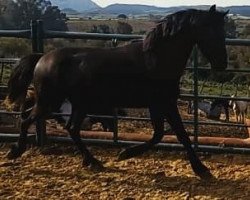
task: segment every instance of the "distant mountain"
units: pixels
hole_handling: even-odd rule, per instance
[[[69,11],[73,11],[80,12],[89,11],[93,10],[100,9],[100,5],[99,7],[97,4],[90,0],[50,0],[53,6],[54,5],[59,7],[59,9]]]
[[[151,12],[152,13],[163,12],[167,10],[168,10],[168,8],[164,8],[160,7],[152,6],[132,4],[131,5],[125,4],[113,4],[103,8],[102,8],[96,11],[97,12],[112,14],[121,14],[119,13],[128,14],[143,14]]]
[[[71,14],[81,13],[84,14],[111,14],[116,15],[120,14],[133,15],[158,14],[172,13],[180,10],[193,8],[196,9],[209,9],[210,5],[187,6],[165,7],[160,7],[144,5],[134,4],[113,4],[103,8],[97,5],[97,4],[90,0],[50,0],[52,4],[57,6],[66,13]],[[231,14],[237,14],[245,16],[250,16],[250,6],[232,6],[228,7],[219,7],[219,9],[224,10],[229,10]]]
[[[61,12],[72,15],[76,15],[80,13],[79,12],[73,9],[69,8],[66,8],[61,10],[63,11]]]
[[[250,6],[229,6],[231,7],[226,7],[226,9],[228,9],[231,14],[239,14],[243,16],[250,16]]]
[[[203,9],[207,9],[211,6],[186,6],[168,7],[160,7],[144,5],[134,4],[128,5],[130,4],[113,4],[103,8],[102,8],[96,11],[97,12],[113,14],[117,14],[121,13],[126,14],[147,14],[152,13],[150,14],[165,13],[176,12],[176,11],[190,8]]]
[[[145,14],[149,14],[172,13],[180,10],[189,9],[209,9],[210,5],[187,6],[166,7],[160,7],[143,5],[131,4],[113,4],[104,8],[100,8],[94,11],[94,13],[99,14],[97,13],[104,14],[120,14],[122,13],[127,15],[131,14],[134,15]],[[229,7],[217,7],[221,10],[228,10],[232,14],[237,14],[246,16],[250,16],[250,6],[231,6]]]

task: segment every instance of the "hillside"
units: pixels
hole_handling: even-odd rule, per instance
[[[141,14],[141,15],[145,14],[149,14],[172,13],[180,10],[189,9],[209,9],[210,5],[187,6],[167,7],[166,8],[153,6],[142,5],[132,4],[134,5],[124,4],[113,4],[104,8],[99,8],[99,9],[95,11],[95,13],[106,14],[119,14],[121,13],[129,15],[129,14],[133,15],[137,15]],[[231,14],[236,14],[246,16],[250,16],[250,6],[231,6],[229,7],[219,7],[220,10],[229,10]]]
[[[244,16],[250,16],[250,6],[233,6],[225,8],[227,9],[231,12],[230,13],[234,14],[238,14]]]
[[[152,13],[167,12],[165,11],[169,9],[167,8],[163,8],[154,6],[140,5],[135,4],[131,5],[125,4],[113,4],[104,8],[101,8],[95,12],[111,14],[118,14],[122,13],[127,14],[135,14],[133,15],[139,14]]]
[[[169,13],[176,12],[176,11],[191,8],[203,9],[207,9],[210,7],[208,6],[186,6],[168,7],[160,7],[143,5],[135,4],[113,4],[104,8],[101,8],[95,11],[96,13],[105,14],[118,14],[122,13],[127,15],[131,14],[134,15],[153,14]]]
[[[97,4],[90,0],[51,0],[51,1],[53,5],[57,5],[60,9],[67,13],[81,13],[82,15],[86,15],[92,14],[90,15],[106,14],[115,15],[123,13],[123,14],[130,15],[135,15],[156,14],[161,14],[172,13],[180,10],[193,8],[196,9],[209,9],[210,5],[185,6],[167,7],[161,7],[144,5],[134,4],[113,4],[103,8],[97,5]],[[250,16],[250,6],[231,6],[229,7],[219,7],[220,10],[229,10],[231,14],[236,14],[246,16]]]
[[[100,8],[97,4],[90,0],[57,0],[50,0],[52,4],[58,6],[61,10],[65,10],[70,9],[70,11],[75,10],[77,12],[92,11],[90,10],[100,9]]]

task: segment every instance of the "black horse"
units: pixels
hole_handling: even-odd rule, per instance
[[[72,111],[70,123],[67,130],[82,154],[83,158],[83,165],[96,168],[102,168],[102,164],[93,156],[82,142],[79,134],[81,122],[84,116],[96,107],[149,107],[154,133],[152,139],[140,145],[130,147],[120,153],[119,160],[127,159],[141,154],[160,142],[164,134],[164,120],[165,118],[177,136],[178,140],[184,145],[194,173],[202,178],[212,177],[210,171],[200,160],[191,146],[191,142],[184,128],[177,106],[177,100],[179,93],[179,82],[194,45],[198,46],[201,51],[209,61],[213,69],[224,70],[227,66],[227,55],[225,46],[224,21],[226,13],[216,11],[215,4],[208,11],[198,10],[193,10],[180,11],[167,16],[162,20],[148,33],[143,41],[134,42],[123,47],[111,48],[65,48],[52,51],[44,55],[38,62],[34,70],[25,69],[21,70],[16,69],[9,83],[10,92],[9,96],[10,100],[15,101],[25,93],[29,83],[33,80],[37,98],[36,103],[29,117],[22,122],[20,137],[17,144],[11,150],[8,155],[9,158],[16,158],[22,155],[26,148],[27,130],[32,123],[46,118],[52,111],[57,110],[66,98],[72,103]],[[22,87],[23,91],[16,95],[15,86]]]

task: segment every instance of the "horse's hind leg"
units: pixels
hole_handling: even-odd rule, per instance
[[[12,146],[12,147],[10,151],[7,156],[10,159],[14,159],[19,157],[24,153],[26,149],[27,139],[27,132],[30,125],[43,116],[44,116],[43,113],[42,109],[36,105],[35,105],[32,110],[29,116],[21,122],[21,130],[19,138],[17,144]]]
[[[80,133],[81,123],[85,115],[80,110],[76,110],[73,106],[72,108],[71,121],[70,127],[66,127],[69,132],[71,137],[81,153],[83,157],[83,166],[87,166],[93,169],[97,169],[98,170],[103,168],[102,163],[95,158],[93,156],[89,151],[81,140]]]
[[[191,142],[184,128],[180,115],[178,110],[177,103],[173,102],[168,106],[168,110],[166,112],[166,118],[168,122],[177,136],[178,140],[183,144],[185,149],[186,149],[189,160],[191,164],[191,166],[196,175],[197,175],[202,178],[210,178],[213,176],[212,175],[207,167],[204,165],[202,163],[196,154],[194,150],[191,145]]]
[[[126,149],[119,154],[119,156],[118,160],[122,160],[127,159],[140,155],[149,150],[156,144],[160,142],[162,139],[164,135],[164,116],[162,112],[161,106],[156,106],[158,107],[152,107],[150,108],[151,120],[154,130],[154,133],[152,138],[148,141],[142,144],[134,146],[131,147]]]

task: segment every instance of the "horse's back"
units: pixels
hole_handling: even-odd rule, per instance
[[[104,49],[98,48],[65,48],[52,51],[44,55],[39,61],[35,69],[34,80],[35,84],[47,101],[59,101],[58,99],[68,98],[81,103],[95,106],[101,104],[109,106],[128,107],[143,107],[147,106],[153,102],[163,104],[171,98],[176,99],[179,93],[179,80],[175,78],[171,79],[160,79],[152,78],[144,63],[144,55],[142,49],[142,43],[138,42],[124,47]],[[41,91],[46,91],[43,95]]]

